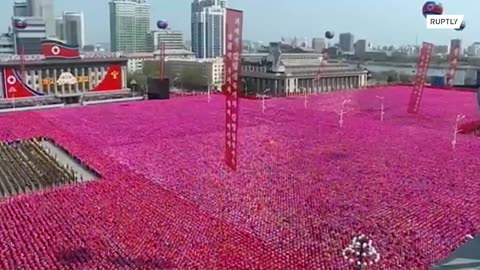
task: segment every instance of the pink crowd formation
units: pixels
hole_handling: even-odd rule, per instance
[[[151,101],[0,115],[0,141],[44,136],[54,140],[102,175],[98,181],[0,200],[0,269],[308,269],[348,269],[349,265],[341,255],[355,235],[364,234],[371,238],[381,260],[371,269],[424,269],[447,256],[464,241],[466,234],[475,235],[480,229],[479,203],[480,146],[478,137],[459,135],[455,151],[451,145],[456,115],[466,115],[465,122],[479,118],[475,94],[425,88],[419,115],[410,115],[406,113],[411,87],[394,86],[312,96],[269,99],[262,113],[262,101],[240,99],[238,162],[238,172],[229,171],[223,163],[225,112],[225,101],[222,95],[213,95],[209,103],[206,96],[195,96],[165,101]],[[345,100],[343,128],[338,123],[341,104]],[[384,120],[380,119],[381,99],[384,103]]]

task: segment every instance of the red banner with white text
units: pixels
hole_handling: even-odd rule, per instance
[[[430,63],[432,50],[433,48],[433,44],[424,42],[420,51],[417,66],[417,72],[413,88],[408,107],[408,113],[418,113],[419,108],[423,93],[425,83],[425,79],[427,74]]]
[[[224,92],[226,97],[226,139],[225,160],[228,167],[235,171],[237,168],[237,144],[239,101],[238,97],[240,90],[241,66],[242,41],[243,23],[243,12],[241,11],[231,9],[227,9],[226,14],[225,54],[224,58],[225,76]]]
[[[446,78],[446,87],[451,89],[454,85],[454,81],[458,64],[460,53],[460,48],[461,47],[457,46],[451,48],[449,59],[449,67],[448,72]]]

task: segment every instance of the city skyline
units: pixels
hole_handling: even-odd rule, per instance
[[[328,30],[334,31],[337,35],[334,41],[338,41],[338,33],[349,32],[355,35],[355,39],[366,39],[374,45],[386,44],[391,45],[400,45],[420,43],[424,41],[447,45],[451,39],[460,38],[466,45],[475,42],[480,33],[480,19],[476,18],[475,10],[480,9],[480,2],[471,0],[448,0],[442,1],[447,14],[465,14],[467,28],[461,32],[446,30],[426,30],[425,21],[421,13],[421,7],[424,1],[414,0],[407,2],[390,2],[378,0],[351,1],[343,0],[332,3],[320,3],[314,0],[301,0],[301,4],[297,2],[280,2],[273,0],[256,1],[250,0],[228,0],[228,7],[244,10],[245,22],[245,39],[268,42],[280,40],[281,36],[287,37],[292,36],[313,38],[318,37],[323,37],[323,33]],[[86,43],[109,42],[109,12],[108,1],[88,0],[79,1],[55,0],[55,17],[60,16],[63,10],[84,11],[85,23]],[[151,5],[151,29],[154,30],[156,19],[163,19],[168,21],[172,29],[182,31],[185,37],[191,37],[191,21],[190,12],[192,0],[185,0],[173,1],[158,0],[148,1]],[[7,31],[12,13],[13,1],[6,1],[7,8],[0,10],[0,22],[5,28],[3,32]],[[352,13],[345,9],[346,1],[350,9],[357,11]],[[376,9],[386,11],[369,13]],[[388,12],[390,9],[402,12]]]

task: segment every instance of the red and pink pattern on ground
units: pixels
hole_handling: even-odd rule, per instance
[[[463,242],[466,235],[480,231],[479,196],[480,180],[480,143],[477,137],[460,135],[454,152],[450,146],[456,114],[466,114],[470,120],[479,118],[475,94],[425,88],[420,114],[410,115],[406,111],[412,88],[400,86],[308,97],[308,108],[304,108],[304,97],[268,100],[265,114],[262,114],[260,101],[242,99],[238,137],[238,172],[228,171],[223,162],[224,143],[225,97],[215,94],[209,104],[205,95],[166,100],[0,115],[0,140],[45,136],[54,139],[103,175],[102,180],[34,195],[22,196],[0,202],[0,269],[9,269],[337,269],[349,269],[340,253],[356,234],[363,233],[372,238],[382,258],[375,269],[424,269],[446,256]],[[337,109],[344,98],[351,98],[343,129],[338,128]],[[379,102],[376,96],[385,96],[385,121],[380,121]]]

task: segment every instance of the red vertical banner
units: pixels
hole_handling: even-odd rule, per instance
[[[447,80],[446,85],[447,88],[452,88],[454,84],[454,81],[460,54],[460,48],[461,47],[457,46],[451,48],[449,59],[449,67],[446,79]]]
[[[423,93],[424,88],[425,80],[430,63],[432,50],[433,48],[433,44],[424,42],[420,51],[417,66],[417,71],[413,89],[410,99],[408,107],[408,113],[418,113],[419,108]]]
[[[238,108],[239,102],[238,98],[240,89],[241,67],[242,40],[243,24],[243,12],[241,11],[231,9],[227,9],[226,14],[226,19],[225,44],[226,46],[224,59],[225,77],[224,91],[226,99],[226,138],[225,159],[226,165],[236,172],[237,166],[237,143],[238,121]]]

